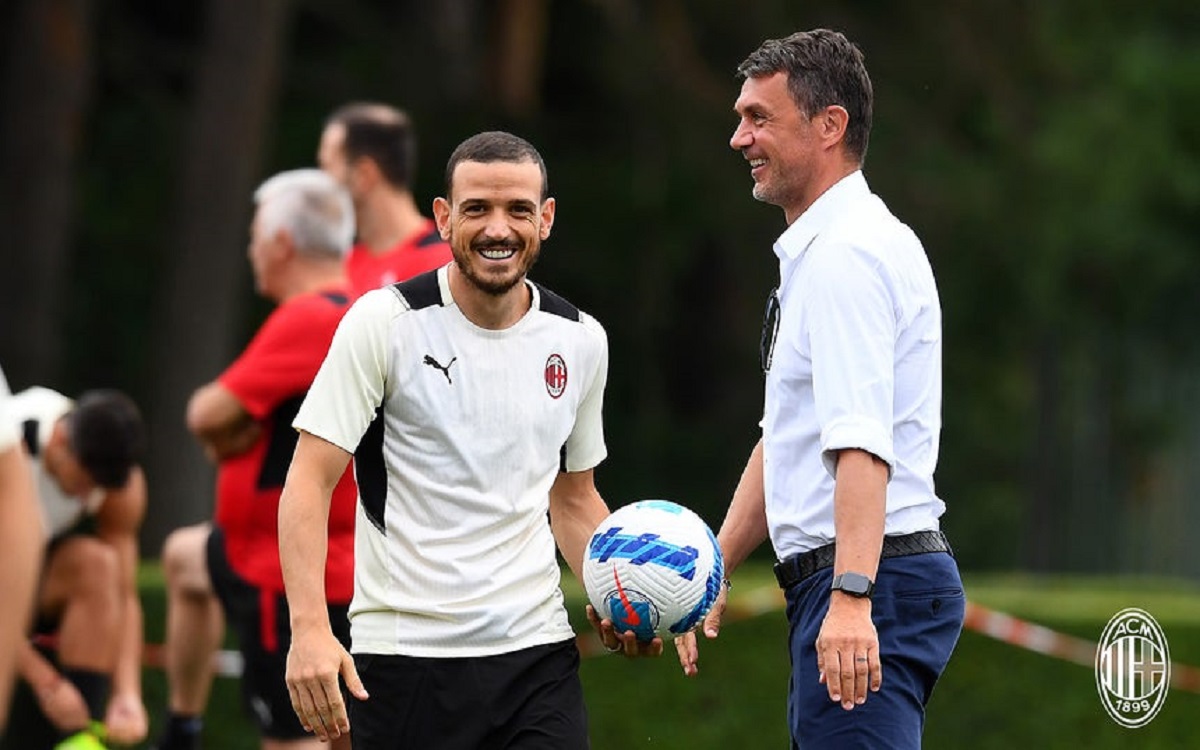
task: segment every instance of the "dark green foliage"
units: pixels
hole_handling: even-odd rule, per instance
[[[410,109],[421,136],[417,200],[424,210],[441,191],[444,158],[463,137],[484,128],[506,127],[533,140],[546,156],[559,219],[534,276],[602,320],[612,343],[606,426],[611,457],[599,470],[600,485],[612,506],[659,495],[690,505],[717,525],[755,437],[762,400],[756,350],[762,304],[776,274],[770,244],[784,227],[780,210],[754,202],[742,158],[729,149],[737,63],[763,39],[823,24],[843,29],[864,48],[876,91],[876,116],[866,168],[872,186],[923,239],[939,280],[945,314],[945,423],[938,486],[950,509],[945,522],[969,567],[1200,574],[1200,549],[1167,531],[1200,525],[1200,506],[1191,501],[1199,464],[1200,350],[1192,328],[1200,315],[1200,152],[1193,121],[1200,102],[1199,17],[1195,2],[833,2],[548,3],[532,104],[514,108],[503,101],[497,41],[507,3],[296,0],[292,8],[261,174],[313,163],[322,120],[333,107],[351,99],[383,99]],[[95,8],[91,102],[80,125],[62,365],[42,379],[67,390],[112,384],[147,397],[160,369],[149,347],[172,248],[172,222],[205,13],[128,0]],[[242,346],[267,309],[245,283],[246,321],[228,333],[230,352]],[[214,362],[192,385],[204,383],[226,363]],[[5,324],[23,312],[3,310]],[[242,254],[240,245],[211,251]]]

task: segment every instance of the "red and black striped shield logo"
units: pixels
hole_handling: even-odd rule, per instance
[[[565,390],[568,378],[567,367],[562,356],[556,353],[548,357],[544,370],[544,377],[547,391],[552,398],[558,399]]]

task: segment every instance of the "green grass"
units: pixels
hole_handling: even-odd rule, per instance
[[[670,646],[662,659],[634,661],[608,656],[584,659],[582,670],[595,750],[635,747],[701,750],[733,747],[742,750],[788,747],[784,705],[787,679],[786,625],[768,567],[746,565],[736,573],[733,603],[746,617],[726,623],[717,642],[702,641],[700,676],[684,678]],[[1200,695],[1172,689],[1160,714],[1146,727],[1136,730],[1120,728],[1105,713],[1097,697],[1092,669],[1033,653],[966,631],[930,705],[924,747],[1039,750],[1045,748],[1200,748]],[[966,577],[970,600],[1090,641],[1097,640],[1107,620],[1122,607],[1139,606],[1153,614],[1166,631],[1174,660],[1200,667],[1200,586],[1180,581],[991,575]],[[250,750],[258,746],[253,730],[241,714],[236,680],[218,679],[206,724],[206,747],[224,750]],[[162,640],[162,576],[154,565],[142,572],[148,638]],[[145,680],[146,696],[156,731],[166,697],[162,673],[148,669]],[[584,596],[568,575],[567,597],[577,631],[589,631],[582,614]]]
[[[1022,650],[969,631],[963,637],[930,705],[926,747],[1017,748],[1200,748],[1200,694],[1172,688],[1160,713],[1150,724],[1139,729],[1125,729],[1110,720],[1098,700],[1093,669]],[[1194,582],[1128,578],[1040,577],[1027,575],[966,576],[967,596],[974,602],[1095,643],[1110,617],[1125,607],[1140,607],[1154,616],[1166,633],[1173,662],[1200,667],[1200,589]]]
[[[986,575],[966,576],[965,585],[969,598],[983,605],[1029,618],[1091,624],[1107,621],[1119,608],[1135,606],[1150,612],[1164,628],[1174,625],[1200,626],[1200,583],[1170,579],[1105,577],[1088,578],[1057,576],[1038,577],[1026,574]]]
[[[622,747],[787,748],[784,699],[787,679],[786,624],[779,610],[724,625],[719,641],[701,643],[701,674],[693,680],[683,679],[671,654],[659,663],[634,663],[612,658],[584,662],[583,672],[592,720],[594,745],[599,750]],[[1026,651],[970,631],[965,632],[929,707],[925,738],[926,748],[1179,748],[1200,746],[1200,695],[1173,689],[1159,715],[1147,726],[1137,730],[1122,729],[1107,716],[1096,692],[1093,669]],[[1200,590],[1187,582],[1017,576],[968,576],[966,584],[969,597],[977,603],[1095,642],[1109,618],[1123,607],[1138,606],[1154,614],[1169,636],[1174,661],[1200,666]],[[765,567],[745,577],[739,569],[734,596],[779,600]],[[650,711],[633,711],[636,705],[654,706]]]

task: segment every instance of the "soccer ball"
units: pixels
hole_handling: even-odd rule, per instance
[[[723,558],[714,534],[698,515],[683,506],[664,500],[643,500],[617,509],[597,527],[587,547],[583,564],[583,581],[589,599],[601,619],[610,619],[618,632],[634,631],[639,641],[648,641],[657,636],[669,638],[685,633],[697,626],[719,596],[724,574]]]

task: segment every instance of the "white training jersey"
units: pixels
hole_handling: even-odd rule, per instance
[[[293,425],[353,453],[360,498],[356,516],[355,593],[350,609],[353,652],[428,657],[492,656],[573,637],[563,604],[555,542],[548,524],[548,493],[560,470],[572,472],[594,468],[606,455],[601,419],[608,356],[606,335],[598,321],[531,281],[532,308],[514,325],[501,331],[478,328],[463,315],[450,294],[446,266],[406,282],[368,292],[348,310]]]
[[[94,515],[103,503],[105,495],[100,491],[95,492],[88,498],[79,498],[65,494],[44,466],[43,448],[49,440],[56,422],[70,411],[73,406],[72,400],[57,392],[43,387],[31,387],[14,395],[10,401],[9,416],[21,429],[32,463],[45,532],[50,539],[70,529],[88,515]]]

